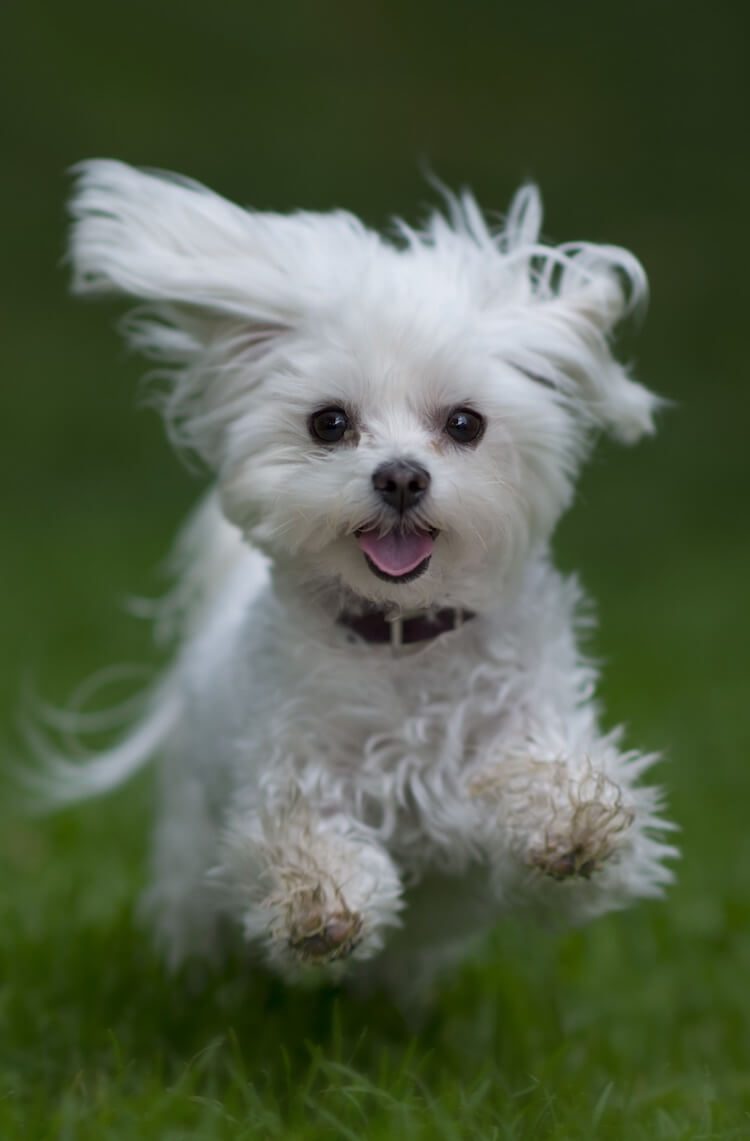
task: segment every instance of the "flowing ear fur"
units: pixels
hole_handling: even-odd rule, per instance
[[[576,242],[554,247],[541,241],[542,207],[539,192],[534,185],[525,185],[516,193],[502,229],[492,233],[472,196],[465,192],[459,197],[448,194],[448,220],[434,215],[425,238],[434,246],[446,249],[462,240],[465,252],[474,254],[476,279],[485,308],[492,311],[504,355],[523,372],[552,386],[580,420],[607,430],[624,443],[631,443],[654,430],[653,414],[664,401],[630,378],[626,368],[612,356],[611,335],[620,320],[645,307],[648,291],[645,274],[636,257],[620,247]]]
[[[644,311],[648,297],[648,284],[642,265],[631,253],[621,247],[583,243],[569,243],[553,248],[538,242],[543,213],[537,187],[523,187],[514,200],[506,226],[506,242],[510,256],[528,254],[527,268],[533,297],[539,301],[540,335],[549,342],[538,347],[548,355],[557,376],[551,378],[596,426],[603,427],[623,443],[631,443],[654,431],[653,413],[664,402],[628,376],[627,368],[615,359],[610,344],[615,327],[624,317]]]
[[[234,205],[199,184],[171,174],[141,171],[114,160],[91,160],[75,168],[77,182],[71,205],[73,224],[70,246],[74,293],[83,294],[122,293],[147,302],[124,322],[124,331],[133,346],[171,369],[160,400],[171,437],[177,443],[199,453],[212,466],[218,462],[222,436],[240,399],[259,378],[258,364],[306,317],[312,313],[331,288],[341,289],[342,265],[354,276],[376,237],[346,213],[283,215],[253,212]]]
[[[344,254],[361,261],[361,250],[378,239],[349,214],[337,210],[324,215],[304,211],[286,215],[242,209],[194,181],[170,173],[143,171],[113,160],[89,160],[75,167],[76,184],[70,210],[74,221],[70,246],[74,292],[81,294],[121,293],[158,303],[187,306],[194,311],[268,325],[293,325],[304,308],[340,277],[340,261]]]
[[[172,369],[162,403],[172,438],[216,464],[227,423],[261,372],[258,366],[304,320],[309,320],[324,300],[346,296],[384,250],[380,238],[347,213],[277,215],[244,210],[194,182],[168,174],[140,171],[116,161],[94,160],[79,165],[72,211],[74,221],[70,249],[74,291],[81,294],[125,293],[148,303],[126,323],[126,332],[134,346]],[[648,287],[640,263],[624,249],[580,243],[553,247],[540,242],[541,204],[537,188],[526,185],[516,195],[501,233],[492,233],[471,195],[448,196],[448,218],[435,214],[422,235],[400,227],[413,254],[439,252],[448,272],[464,272],[468,259],[485,305],[495,309],[504,352],[521,370],[551,385],[580,420],[607,429],[627,443],[653,430],[653,414],[661,401],[632,379],[611,352],[610,337],[619,320],[644,303]]]
[[[284,322],[294,316],[275,247],[275,225],[234,205],[196,183],[170,174],[140,171],[117,161],[93,160],[76,166],[77,184],[70,208],[74,221],[69,249],[73,272],[72,291],[81,294],[122,293],[162,304],[188,306],[193,310],[237,319]]]
[[[197,452],[210,463],[216,463],[224,423],[237,391],[226,377],[229,361],[242,357],[247,365],[262,355],[296,318],[297,298],[290,291],[278,257],[277,238],[287,219],[269,220],[239,208],[196,183],[168,174],[141,171],[114,160],[92,160],[75,167],[76,185],[71,204],[73,223],[69,251],[73,273],[72,290],[79,295],[125,294],[146,302],[126,317],[121,328],[132,346],[163,366],[178,366],[155,374],[161,382],[157,398],[173,443]]]
[[[559,267],[550,284],[544,283],[555,295],[545,302],[547,320],[567,326],[571,345],[560,353],[560,363],[577,385],[589,416],[623,443],[629,444],[654,431],[654,413],[664,402],[628,375],[628,368],[615,359],[611,347],[612,334],[621,319],[645,309],[648,293],[647,281],[641,263],[627,251],[618,247],[577,243],[558,247]]]

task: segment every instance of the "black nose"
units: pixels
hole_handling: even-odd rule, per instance
[[[413,507],[422,499],[430,485],[430,475],[422,466],[412,461],[392,461],[382,464],[377,468],[372,477],[373,486],[383,500],[390,506],[402,513]]]

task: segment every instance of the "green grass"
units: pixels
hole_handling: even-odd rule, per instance
[[[276,1137],[687,1138],[744,1137],[750,1128],[750,1077],[746,1067],[750,1005],[743,982],[750,967],[747,894],[738,872],[713,885],[704,867],[692,872],[705,895],[684,881],[665,906],[648,906],[559,939],[512,925],[498,932],[482,957],[447,984],[438,1004],[418,1031],[382,1001],[359,1004],[333,992],[293,993],[266,978],[248,979],[238,964],[202,985],[164,977],[131,917],[132,894],[143,873],[145,788],[121,796],[118,806],[97,807],[34,830],[16,825],[3,840],[12,872],[2,931],[2,1043],[0,1135],[4,1138],[146,1139]]]

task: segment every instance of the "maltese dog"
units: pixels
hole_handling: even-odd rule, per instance
[[[541,205],[534,186],[520,189],[501,228],[491,230],[470,193],[454,196],[417,231],[399,220],[389,241],[346,212],[277,214],[248,211],[185,179],[98,159],[79,166],[70,257],[79,294],[121,293],[144,301],[125,324],[131,344],[158,362],[160,401],[171,440],[202,460],[216,479],[175,546],[176,586],[157,608],[157,630],[177,637],[174,661],[144,699],[143,716],[119,742],[84,764],[68,760],[39,739],[48,797],[61,804],[110,790],[159,754],[160,796],[151,881],[143,903],[167,960],[174,967],[242,941],[282,976],[376,980],[405,992],[422,989],[503,914],[520,908],[576,923],[660,892],[671,879],[658,791],[639,781],[656,757],[622,748],[622,731],[600,729],[593,666],[580,651],[582,591],[550,563],[550,540],[595,435],[605,429],[627,444],[652,431],[659,399],[633,380],[610,352],[614,326],[645,301],[646,283],[639,261],[620,247],[579,243],[551,246],[540,241]]]

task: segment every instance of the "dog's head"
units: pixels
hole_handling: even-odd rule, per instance
[[[193,183],[101,160],[80,167],[71,253],[77,292],[123,292],[148,302],[127,324],[132,342],[170,368],[162,404],[172,438],[199,454],[217,474],[224,511],[256,545],[311,580],[338,581],[365,599],[411,607],[449,603],[469,605],[513,574],[530,552],[543,546],[571,497],[573,480],[594,430],[605,427],[627,443],[650,431],[657,398],[631,379],[613,357],[608,339],[617,321],[645,298],[645,280],[638,262],[623,249],[585,244],[552,247],[539,243],[540,203],[534,187],[521,189],[500,232],[492,233],[469,195],[447,199],[447,214],[435,213],[420,233],[398,223],[394,241],[387,242],[346,213],[277,215],[243,210]]]

